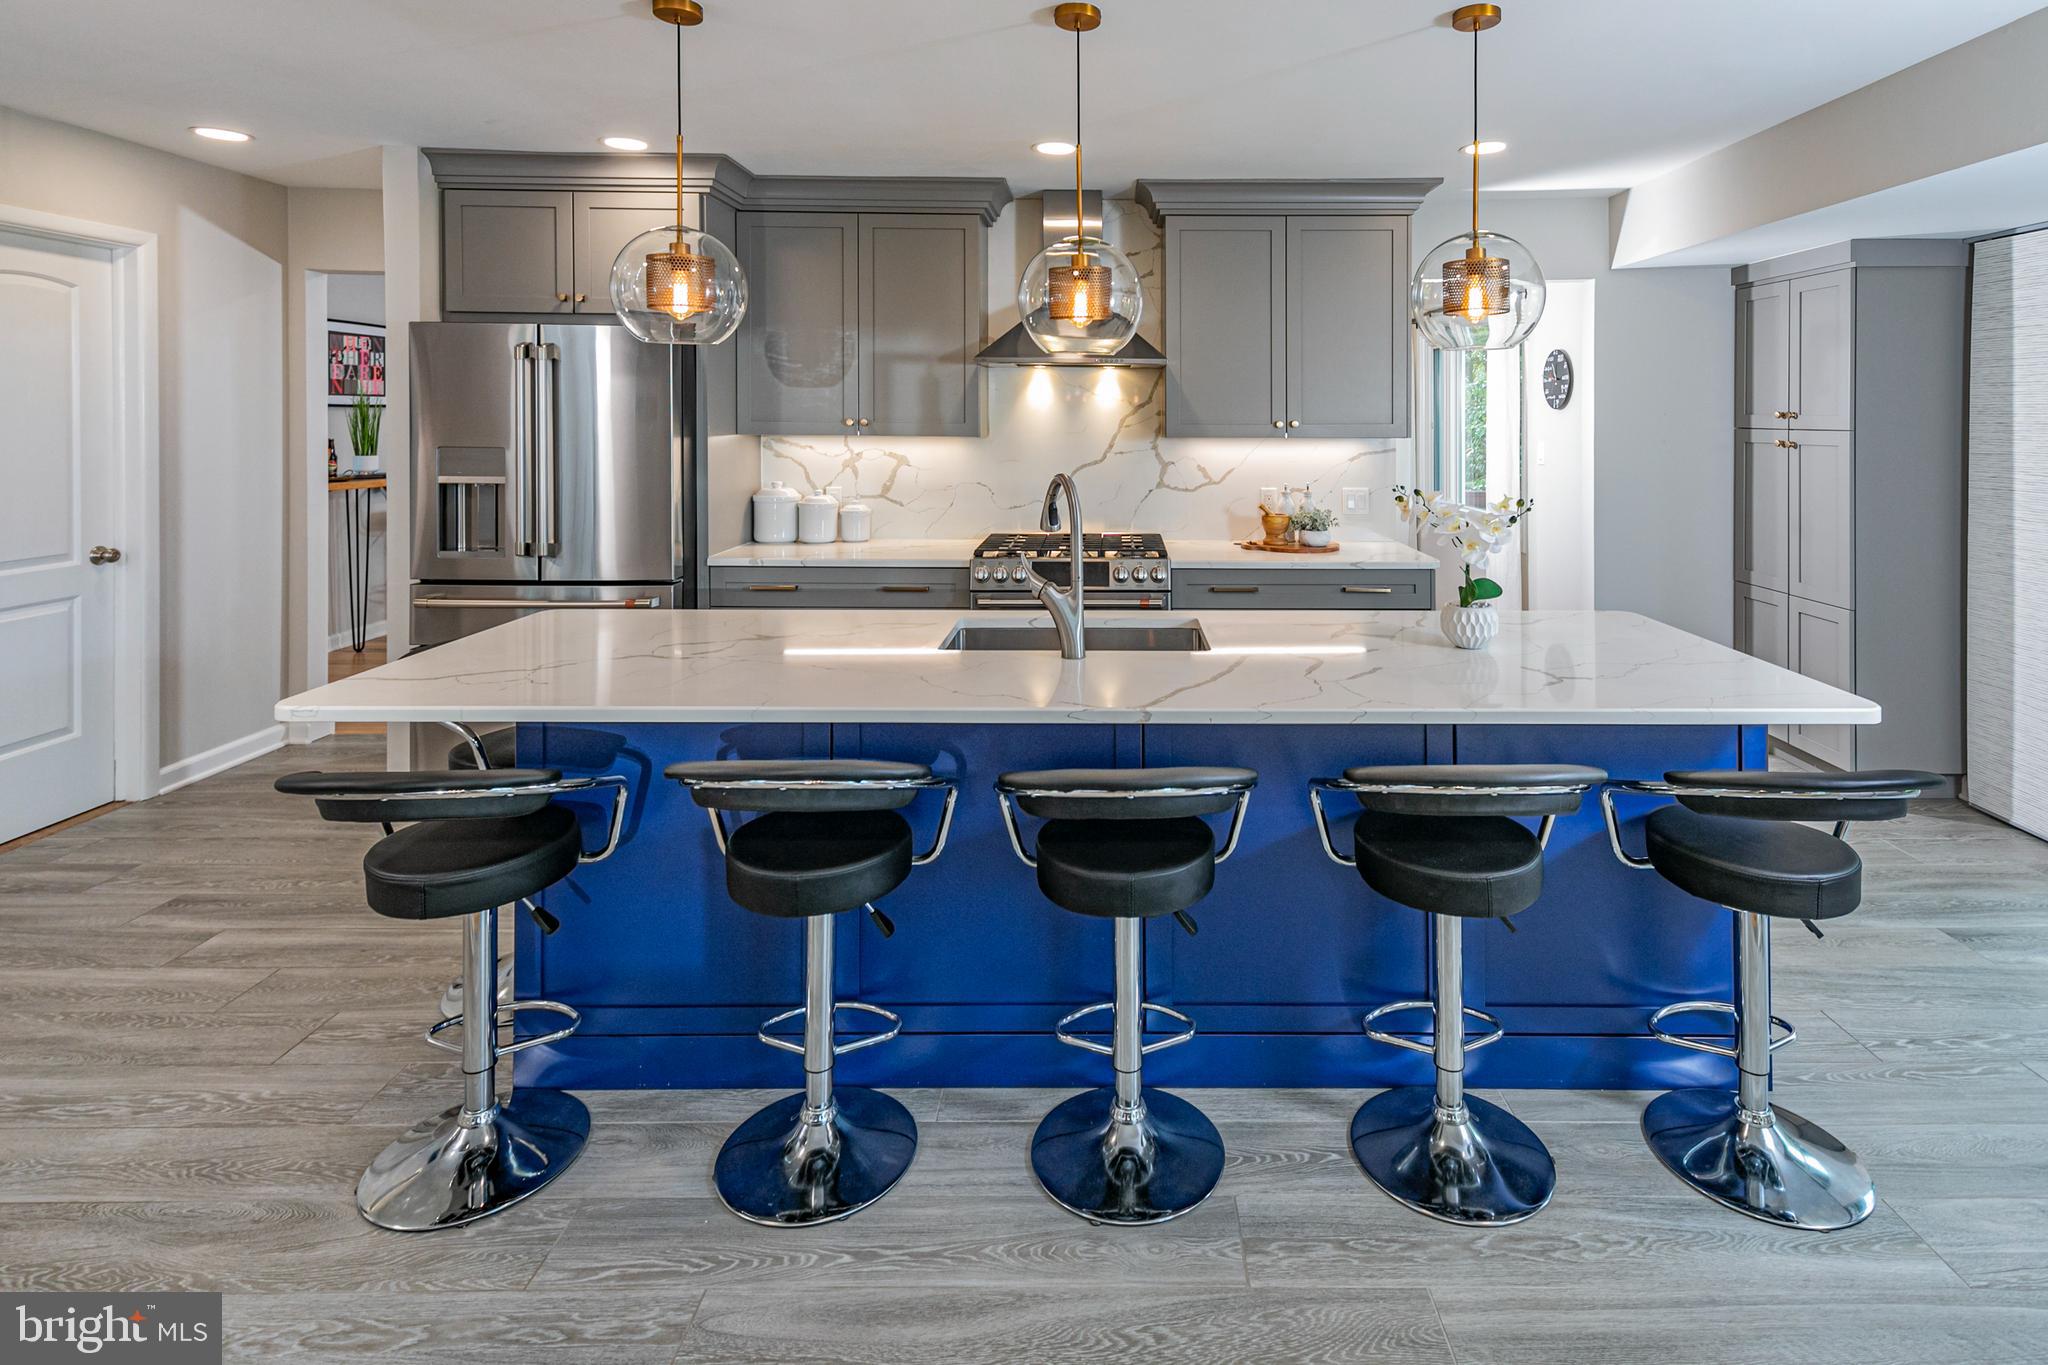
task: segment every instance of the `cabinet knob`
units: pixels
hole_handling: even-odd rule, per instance
[[[558,302],[566,302],[570,301],[570,294],[558,292],[555,297]]]
[[[1786,411],[1783,415],[1786,419],[1795,420],[1799,418],[1800,414],[1798,411]]]
[[[1774,445],[1780,448],[1793,449],[1798,449],[1798,443],[1789,439],[1779,438],[1774,441]]]
[[[587,296],[581,292],[574,294],[574,302],[579,303],[587,302]]]
[[[863,417],[858,419],[857,424],[859,428],[866,428],[870,424],[869,419]]]
[[[842,418],[842,423],[844,427],[851,428],[855,426],[855,419],[851,417]]]
[[[1285,429],[1285,421],[1282,419],[1274,419],[1272,424],[1275,429]]]
[[[1301,424],[1299,419],[1290,419],[1286,425],[1291,429],[1298,428]]]

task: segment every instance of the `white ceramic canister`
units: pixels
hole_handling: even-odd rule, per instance
[[[803,497],[797,505],[797,540],[809,544],[831,543],[838,538],[838,501],[830,489],[810,493]]]
[[[779,481],[770,481],[752,496],[752,538],[755,543],[780,544],[793,542],[797,536],[797,520],[798,494]]]
[[[839,538],[846,542],[865,542],[870,539],[872,528],[872,511],[870,507],[858,500],[857,494],[855,499],[841,504],[838,513]]]

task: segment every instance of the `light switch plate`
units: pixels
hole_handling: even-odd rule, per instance
[[[1342,491],[1342,511],[1347,514],[1365,515],[1371,512],[1371,492],[1369,488],[1359,487],[1344,487]]]

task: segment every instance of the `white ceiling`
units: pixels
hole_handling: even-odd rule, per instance
[[[375,185],[378,144],[591,151],[606,134],[640,135],[660,150],[671,133],[671,29],[648,17],[646,0],[90,0],[0,0],[0,103],[294,185]],[[2034,11],[2032,0],[1714,0],[1506,0],[1506,22],[1482,40],[1484,131],[1511,144],[1484,166],[1489,188],[1577,193],[1630,186]],[[1464,176],[1471,40],[1448,29],[1444,0],[1104,0],[1105,25],[1086,39],[1089,182],[1116,191],[1138,176]],[[759,173],[1005,175],[1020,192],[1058,181],[1063,165],[1032,153],[1032,141],[1071,133],[1071,42],[1031,0],[705,0],[708,22],[685,34],[690,146],[729,153]],[[204,143],[184,131],[191,124],[225,124],[257,135],[244,147]]]

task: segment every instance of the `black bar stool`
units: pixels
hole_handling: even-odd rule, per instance
[[[480,735],[470,727],[459,723],[442,722],[462,736],[447,752],[446,765],[451,770],[509,769],[516,765],[516,728],[509,726]],[[515,997],[514,960],[506,955],[497,964],[497,1002],[500,1008],[510,1005]],[[448,984],[438,1004],[442,1018],[454,1017],[463,1011],[462,981],[458,978]]]
[[[579,866],[611,856],[622,831],[627,783],[620,776],[565,778],[555,770],[500,769],[487,771],[299,773],[277,779],[278,792],[313,797],[323,819],[383,824],[385,835],[364,857],[367,903],[388,917],[418,920],[463,917],[462,1012],[429,1028],[426,1041],[461,1054],[466,1089],[462,1103],[415,1125],[371,1162],[357,1184],[357,1208],[371,1223],[398,1231],[424,1231],[466,1223],[509,1207],[550,1183],[576,1158],[586,1141],[590,1118],[582,1102],[560,1090],[527,1087],[502,1098],[495,1089],[494,1064],[507,1055],[567,1038],[580,1018],[566,1003],[536,1000],[500,1005],[496,999],[498,907],[523,904],[548,933],[559,924],[529,901]],[[583,850],[575,813],[555,796],[610,788],[612,803],[606,844],[594,853]],[[555,1032],[499,1046],[496,1029],[529,1009],[564,1015],[570,1023]],[[463,1029],[459,1046],[438,1036],[456,1025]]]
[[[1057,1105],[1040,1123],[1032,1141],[1032,1167],[1039,1184],[1057,1204],[1095,1223],[1137,1225],[1162,1222],[1194,1209],[1213,1191],[1222,1171],[1225,1149],[1214,1125],[1197,1107],[1174,1095],[1142,1085],[1142,1056],[1192,1039],[1195,1025],[1184,1013],[1143,1001],[1142,920],[1170,913],[1192,934],[1195,922],[1185,913],[1213,887],[1214,867],[1234,852],[1257,773],[1245,769],[1177,767],[1116,770],[1072,769],[1003,773],[996,784],[1007,831],[1019,859],[1035,869],[1042,894],[1067,911],[1115,919],[1115,999],[1072,1012],[1055,1025],[1059,1041],[1112,1058],[1115,1085],[1086,1091]],[[1112,1010],[1112,1046],[1068,1032],[1077,1019]],[[1183,1025],[1181,1032],[1149,1044],[1142,1042],[1147,1010]],[[1011,800],[1028,815],[1045,819],[1034,853],[1026,852]],[[1221,852],[1204,815],[1234,812]]]
[[[1858,1224],[1875,1210],[1874,1183],[1859,1157],[1825,1129],[1770,1102],[1770,1053],[1797,1038],[1795,1028],[1770,1013],[1770,919],[1797,918],[1818,935],[1814,921],[1847,915],[1860,904],[1861,861],[1844,837],[1850,821],[1898,818],[1908,813],[1910,800],[1943,779],[1913,770],[1838,774],[1754,771],[1675,771],[1660,782],[1614,783],[1602,791],[1602,805],[1614,854],[1631,867],[1652,868],[1681,890],[1734,911],[1737,925],[1737,1001],[1688,1001],[1665,1006],[1651,1015],[1649,1030],[1660,1041],[1737,1060],[1738,1090],[1693,1088],[1667,1092],[1648,1105],[1641,1120],[1645,1139],[1664,1165],[1682,1180],[1720,1204],[1764,1221],[1805,1229],[1836,1230]],[[1646,857],[1631,856],[1623,846],[1613,798],[1616,791],[1668,796],[1677,802],[1652,811],[1645,824]],[[1670,1016],[1709,1012],[1734,1016],[1736,1047],[1686,1037],[1663,1028]],[[1831,834],[1798,822],[1833,821]]]
[[[885,937],[894,934],[893,923],[871,904],[943,852],[958,791],[920,764],[850,760],[685,761],[666,769],[708,813],[718,847],[726,859],[728,893],[737,904],[760,915],[806,920],[806,1004],[765,1021],[760,1041],[804,1057],[805,1089],[756,1111],[727,1138],[715,1162],[714,1183],[721,1202],[742,1219],[768,1225],[806,1225],[842,1219],[884,1196],[905,1174],[918,1147],[916,1120],[897,1099],[868,1088],[833,1086],[835,1057],[889,1041],[900,1031],[901,1018],[880,1006],[833,999],[833,915],[865,906]],[[944,789],[945,802],[932,848],[914,855],[911,828],[899,811],[924,790]],[[833,1039],[837,1008],[858,1010],[885,1018],[889,1030],[839,1046]],[[800,1016],[805,1021],[802,1046],[769,1034],[769,1027]],[[720,812],[759,813],[727,834]]]
[[[1606,779],[1601,770],[1571,765],[1453,765],[1355,767],[1310,785],[1311,801],[1324,850],[1335,862],[1356,868],[1367,885],[1384,897],[1429,914],[1435,968],[1432,998],[1385,1004],[1364,1016],[1365,1032],[1376,1041],[1434,1055],[1435,1086],[1393,1087],[1365,1102],[1351,1128],[1351,1149],[1367,1176],[1392,1198],[1427,1216],[1462,1225],[1502,1225],[1527,1219],[1548,1204],[1555,1187],[1555,1165],[1539,1137],[1506,1109],[1464,1093],[1464,1056],[1504,1036],[1497,1017],[1463,1005],[1462,922],[1468,918],[1507,920],[1536,901],[1542,890],[1543,853],[1557,816],[1576,811],[1585,792]],[[1350,858],[1336,851],[1321,799],[1323,790],[1353,793],[1361,806]],[[1432,1042],[1426,1045],[1374,1027],[1389,1014],[1420,1009],[1432,1013]],[[1488,1024],[1490,1032],[1467,1042],[1461,1014]],[[1541,817],[1533,833],[1512,817]]]

